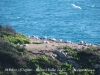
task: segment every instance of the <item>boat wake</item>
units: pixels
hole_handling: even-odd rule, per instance
[[[74,7],[73,8],[81,9],[81,7],[74,4],[70,4]]]

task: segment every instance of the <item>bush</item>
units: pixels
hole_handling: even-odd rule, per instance
[[[0,37],[4,39],[6,41],[16,44],[18,43],[23,44],[30,43],[29,38],[26,36],[22,34],[18,33],[9,25],[7,25],[4,27],[0,25]]]
[[[8,32],[10,32],[16,34],[16,32],[12,27],[11,25],[6,25],[4,29]]]
[[[18,65],[16,58],[10,53],[6,52],[0,51],[0,62],[9,64],[14,66],[17,67]],[[9,61],[9,62],[8,63],[8,61]]]

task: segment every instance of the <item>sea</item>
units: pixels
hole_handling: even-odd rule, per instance
[[[45,37],[45,36],[48,38],[56,38],[57,40],[62,39],[63,39],[63,41],[71,40],[73,42],[86,41],[84,42],[96,44],[100,44],[100,0],[0,0],[0,24],[3,25],[11,25],[16,31],[24,34],[28,36],[32,36]]]

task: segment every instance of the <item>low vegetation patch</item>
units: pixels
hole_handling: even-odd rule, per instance
[[[17,32],[9,25],[4,26],[0,25],[0,37],[4,39],[6,41],[11,42],[9,43],[19,44],[17,43],[22,44],[30,43],[29,38],[26,36]]]
[[[43,42],[33,42],[33,44],[43,44]]]

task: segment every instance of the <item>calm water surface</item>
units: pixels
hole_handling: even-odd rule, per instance
[[[16,31],[20,32],[29,36],[34,35],[39,36],[37,37],[42,37],[46,36],[50,38],[55,37],[53,38],[59,39],[63,39],[64,41],[68,40],[72,40],[74,42],[78,42],[82,40],[87,42],[89,43],[100,44],[100,0],[86,0],[88,1],[82,0],[46,0],[0,0],[0,24],[7,25],[5,24],[10,24]],[[81,9],[73,7],[72,4],[75,4],[75,6],[79,6]]]

